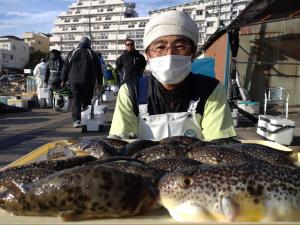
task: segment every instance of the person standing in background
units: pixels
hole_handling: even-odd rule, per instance
[[[50,51],[49,55],[48,66],[48,71],[45,80],[46,83],[50,89],[50,93],[49,100],[48,99],[49,105],[47,106],[52,106],[53,100],[53,90],[58,89],[60,88],[61,80],[61,73],[63,65],[63,61],[61,56],[61,52],[55,49],[54,49]]]
[[[103,79],[103,75],[97,54],[91,49],[91,41],[89,37],[84,36],[80,39],[78,47],[71,51],[66,57],[62,71],[62,81],[61,86],[65,85],[68,80],[70,82],[70,86],[72,93],[72,117],[74,122],[73,127],[81,127],[81,109],[86,107],[91,104],[91,100],[94,94],[94,90],[96,79],[97,81],[97,88],[101,89]]]
[[[39,99],[39,103],[40,107],[44,107],[49,104],[49,99],[41,98],[40,96],[41,88],[46,88],[47,86],[45,80],[47,76],[48,70],[48,65],[46,62],[46,58],[41,58],[41,62],[35,66],[33,73],[35,79],[37,84],[37,94]]]
[[[120,85],[130,80],[134,79],[138,77],[142,77],[144,71],[146,66],[146,62],[145,57],[136,50],[134,40],[127,38],[125,42],[126,49],[123,54],[118,57],[116,61],[116,70],[118,74],[119,78],[118,79],[120,83],[119,85]]]

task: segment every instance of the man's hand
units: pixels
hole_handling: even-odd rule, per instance
[[[60,86],[63,87],[65,86],[65,82],[61,82]]]

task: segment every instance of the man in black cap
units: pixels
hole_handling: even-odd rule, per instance
[[[127,38],[125,42],[126,49],[123,54],[118,57],[116,61],[116,70],[118,73],[118,79],[121,84],[138,77],[142,77],[144,71],[146,66],[146,62],[145,57],[136,50],[134,40]]]
[[[72,93],[72,115],[74,123],[73,127],[81,127],[81,109],[86,107],[91,104],[91,100],[93,96],[94,92],[95,83],[97,79],[98,89],[102,84],[103,76],[101,68],[98,59],[97,55],[91,48],[91,41],[88,36],[83,36],[80,40],[78,47],[71,51],[66,58],[65,61],[62,72],[62,81],[61,86],[65,85],[69,80]]]

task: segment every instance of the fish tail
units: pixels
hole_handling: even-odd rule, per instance
[[[289,152],[288,156],[287,154],[288,158],[290,158],[293,162],[297,162],[298,160],[298,152],[291,151],[293,152]]]
[[[5,189],[16,197],[21,195],[23,192],[23,188],[21,188],[19,184],[18,184],[13,181],[9,181],[11,182],[0,182],[0,189]]]

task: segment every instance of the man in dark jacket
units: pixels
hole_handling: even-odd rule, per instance
[[[116,69],[118,73],[119,82],[122,84],[137,77],[141,77],[146,66],[146,62],[145,57],[136,50],[134,45],[134,41],[131,39],[126,39],[125,43],[126,49],[123,54],[119,56],[116,62]]]
[[[61,78],[61,73],[63,65],[63,60],[61,56],[61,52],[55,49],[54,49],[49,52],[48,68],[48,72],[45,79],[45,82],[51,90],[50,93],[49,101],[50,105],[47,106],[52,106],[53,98],[53,90],[55,89],[59,89],[62,81]]]
[[[74,127],[81,127],[81,108],[84,108],[91,104],[91,100],[93,96],[94,92],[95,83],[97,79],[97,81],[99,90],[102,84],[103,76],[101,68],[98,59],[97,55],[91,48],[91,40],[87,36],[83,36],[80,40],[78,47],[71,51],[66,58],[62,72],[62,87],[69,80],[72,93],[72,115],[74,122]]]

